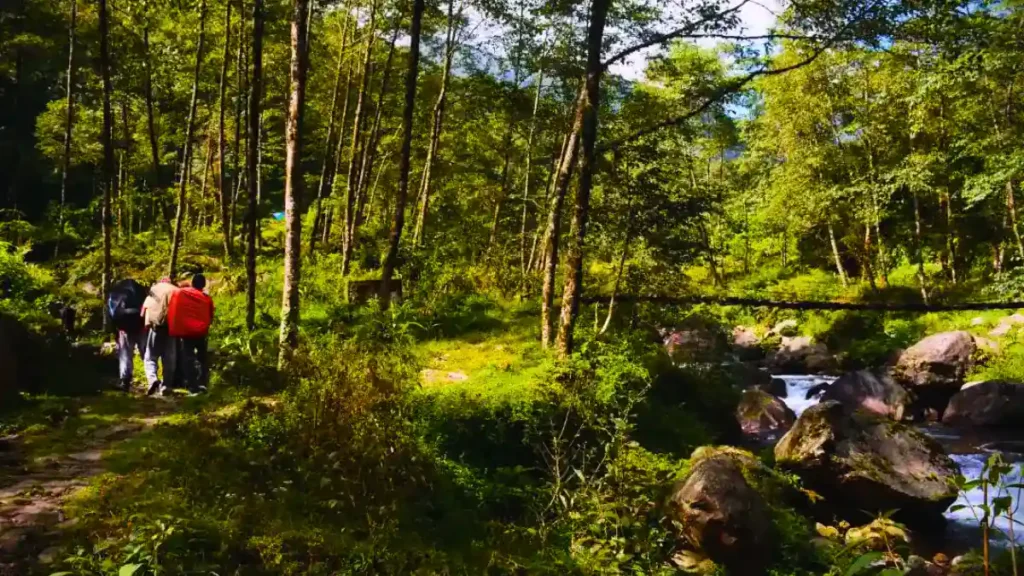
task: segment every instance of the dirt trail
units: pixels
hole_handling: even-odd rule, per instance
[[[127,416],[123,422],[91,431],[83,443],[76,443],[75,452],[32,457],[28,454],[21,436],[15,435],[0,438],[0,576],[28,574],[31,565],[53,563],[58,550],[55,546],[63,529],[73,526],[74,521],[65,518],[64,504],[74,493],[87,485],[91,479],[105,471],[104,455],[119,443],[158,423],[163,416]]]

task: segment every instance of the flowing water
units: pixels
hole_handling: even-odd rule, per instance
[[[1020,464],[1024,464],[1024,441],[1005,432],[975,431],[968,433],[940,425],[920,426],[920,429],[941,444],[949,455],[959,466],[963,475],[970,480],[978,478],[987,459],[994,453],[1002,454],[1004,459],[1018,465],[1005,484],[1022,483]],[[978,507],[985,501],[981,487],[961,495],[956,502],[945,515],[948,521],[946,530],[948,539],[975,546],[980,542],[979,519],[982,513]],[[818,403],[818,397],[806,398],[807,394],[813,387],[834,382],[836,377],[811,375],[774,375],[786,382],[787,396],[783,400],[798,416],[809,407]],[[1024,493],[1019,489],[1013,489],[1011,495],[1016,506],[1020,506],[1020,515],[1024,520],[1024,507],[1019,504]],[[1007,536],[1010,531],[1009,522],[1003,517],[994,524]],[[1024,544],[1024,526],[1017,525],[1013,539]],[[966,508],[954,510],[958,505]]]

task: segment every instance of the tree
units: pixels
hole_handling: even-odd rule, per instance
[[[63,158],[61,165],[61,187],[60,206],[58,216],[58,232],[57,243],[55,247],[55,257],[59,252],[60,240],[65,231],[64,213],[67,200],[68,173],[71,157],[72,135],[74,119],[74,55],[77,19],[77,0],[70,0],[70,14],[68,32],[68,63],[66,77],[66,109]]]
[[[432,167],[438,151],[442,130],[452,62],[456,46],[456,36],[457,30],[455,25],[454,0],[448,0],[447,24],[444,48],[442,69],[441,86],[433,110],[431,134],[419,190],[419,209],[413,236],[413,246],[420,246],[427,216],[430,194]]]
[[[245,217],[246,243],[246,326],[250,332],[255,329],[256,295],[256,245],[257,223],[257,202],[259,181],[258,168],[260,148],[260,130],[261,104],[263,81],[262,75],[264,18],[263,11],[263,0],[253,0],[252,57],[252,79],[249,85],[248,108],[247,120],[249,133],[246,162],[247,178],[247,205]]]
[[[111,105],[112,87],[110,74],[109,23],[107,0],[99,0],[100,65],[103,87],[103,126],[102,130],[103,158],[102,184],[103,190],[101,213],[101,222],[103,241],[103,264],[101,280],[101,301],[106,303],[112,280],[111,239],[112,216],[111,211],[111,191],[114,180],[114,155],[113,150]],[[107,314],[103,314],[103,330],[108,329],[110,320]]]
[[[292,4],[290,93],[287,123],[287,142],[285,172],[285,223],[286,227],[285,244],[284,279],[281,316],[279,369],[286,368],[298,344],[299,300],[299,287],[301,275],[301,225],[302,171],[301,167],[302,123],[305,104],[305,90],[307,66],[307,43],[306,26],[308,15],[308,0],[293,0]]]
[[[410,31],[410,42],[408,64],[405,82],[405,102],[403,112],[403,133],[399,163],[399,180],[388,243],[388,248],[382,269],[380,298],[385,308],[390,304],[391,284],[394,272],[398,264],[399,249],[404,222],[408,191],[416,91],[419,66],[420,38],[425,0],[414,0]]]
[[[231,34],[231,13],[232,1],[228,0],[226,4],[224,28],[225,32],[220,78],[218,108],[218,190],[220,199],[221,221],[225,258],[230,259],[232,255],[231,219],[229,215],[231,203],[231,195],[229,190],[225,185],[225,178],[226,164],[225,159],[226,149],[225,126],[225,111],[227,78],[230,56]]]
[[[175,220],[168,274],[172,279],[176,277],[179,251],[182,240],[182,226],[187,208],[187,190],[192,158],[192,142],[198,98],[199,84],[205,37],[205,24],[207,8],[206,0],[200,0],[199,15],[199,33],[196,53],[191,96],[182,155],[182,161],[179,185],[177,214]]]

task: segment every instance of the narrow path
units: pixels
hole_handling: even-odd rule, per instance
[[[0,576],[28,574],[32,565],[52,563],[59,549],[55,546],[63,530],[75,525],[65,517],[64,507],[69,498],[106,470],[104,458],[116,445],[157,424],[176,409],[174,400],[156,401],[121,397],[118,401],[120,411],[127,400],[139,413],[118,415],[116,424],[97,426],[83,425],[84,417],[103,409],[105,403],[114,396],[105,395],[84,400],[84,405],[53,427],[41,431],[31,426],[21,433],[0,438]],[[66,442],[54,436],[68,435],[73,433],[73,440]]]

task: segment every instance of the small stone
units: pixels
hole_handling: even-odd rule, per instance
[[[38,556],[39,562],[43,564],[51,564],[56,562],[61,551],[61,548],[56,546],[52,546],[43,550]]]
[[[971,320],[970,325],[973,326],[979,326],[983,324],[985,320],[981,317],[976,317]]]

